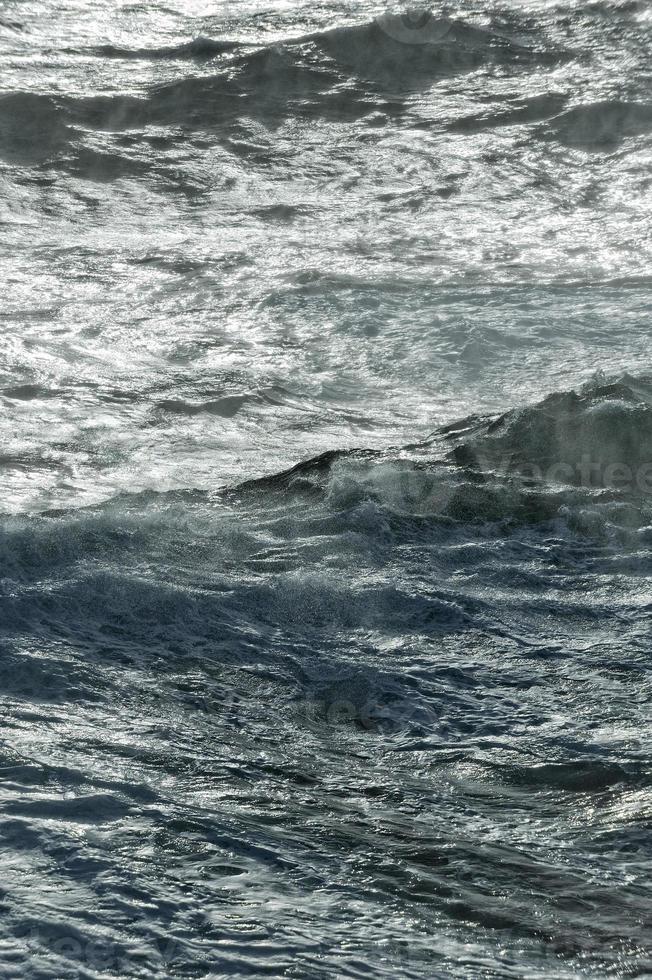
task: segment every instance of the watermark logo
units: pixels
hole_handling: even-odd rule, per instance
[[[450,20],[444,18],[436,17],[429,8],[419,7],[412,7],[400,12],[389,9],[375,19],[377,26],[388,36],[398,42],[411,45],[419,45],[438,44],[445,40],[452,28],[452,24]]]
[[[451,473],[439,468],[432,470],[415,467],[404,467],[399,470],[397,483],[399,492],[396,501],[396,508],[401,511],[415,516],[444,514],[455,492],[457,482]]]
[[[432,466],[420,465],[408,459],[389,460],[370,463],[346,459],[332,467],[329,494],[332,506],[336,508],[351,507],[365,500],[373,500],[394,513],[409,516],[431,516],[444,513],[451,498],[455,493],[459,478],[450,466],[443,464]]]
[[[354,731],[366,732],[389,736],[405,730],[422,733],[439,732],[444,721],[438,709],[415,692],[403,690],[389,691],[377,687],[364,678],[353,675],[342,679],[310,694],[302,701],[300,713],[307,722],[324,725],[324,736],[329,729],[347,727]]]

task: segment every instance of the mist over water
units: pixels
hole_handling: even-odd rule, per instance
[[[652,973],[652,768],[651,764],[652,372],[649,361],[652,188],[651,10],[638,0],[449,4],[405,11],[372,3],[103,3],[98,0],[7,0],[0,9],[0,805],[0,974],[11,978],[200,977],[229,976],[467,978],[642,977]]]

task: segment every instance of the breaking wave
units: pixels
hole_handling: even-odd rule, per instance
[[[332,451],[302,463],[285,472],[246,483],[228,492],[232,496],[276,492],[328,500],[332,506],[358,506],[367,498],[389,508],[387,512],[468,523],[504,521],[515,524],[538,524],[561,519],[591,533],[608,533],[608,529],[634,530],[646,528],[652,518],[652,380],[625,375],[613,381],[598,377],[582,390],[552,394],[539,403],[490,418],[472,417],[437,431],[429,442],[396,452],[360,449]]]

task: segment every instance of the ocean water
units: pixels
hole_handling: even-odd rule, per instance
[[[369,2],[4,0],[0,8],[0,868],[0,976],[9,978],[212,977],[598,978],[652,976],[652,366],[649,353],[652,273],[652,7],[643,0],[474,0],[406,11]]]

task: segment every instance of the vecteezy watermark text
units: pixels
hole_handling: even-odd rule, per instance
[[[578,460],[570,461],[559,460],[543,464],[531,461],[523,462],[515,462],[513,455],[506,455],[498,459],[486,460],[480,454],[475,458],[481,472],[492,473],[501,478],[513,481],[530,482],[552,485],[570,485],[588,489],[598,489],[607,488],[652,495],[652,460],[635,466],[619,461],[605,462],[594,458],[586,452]]]

